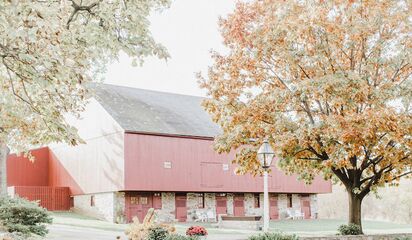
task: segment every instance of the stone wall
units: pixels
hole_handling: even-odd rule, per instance
[[[114,193],[114,222],[117,223],[126,223],[125,206],[125,193],[123,192],[118,192]]]
[[[362,217],[367,220],[369,219],[394,222],[399,223],[405,223],[409,224],[412,223],[412,179],[403,179],[400,183],[399,187],[393,187],[379,188],[377,195],[371,193],[364,199],[362,207]],[[318,203],[321,208],[319,208],[319,218],[346,219],[348,215],[348,198],[345,189],[339,185],[334,185],[331,194],[320,194],[318,197]]]
[[[111,222],[115,222],[119,219],[117,219],[118,210],[122,211],[122,200],[124,203],[124,194],[123,196],[113,192],[109,192],[107,193],[100,193],[94,194],[78,195],[74,196],[74,206],[73,210],[76,212],[99,219],[104,220]],[[91,205],[92,197],[94,195],[94,206]],[[119,206],[117,203],[115,202],[119,202]]]
[[[175,193],[165,192],[161,193],[162,209],[155,210],[156,215],[159,222],[171,222],[175,221]]]
[[[216,210],[216,201],[215,194],[213,193],[205,193],[204,196],[204,208],[199,208],[198,203],[198,201],[199,193],[187,193],[187,221],[193,221],[198,220],[200,215],[207,215],[207,212],[212,212],[215,216]]]
[[[289,211],[301,211],[301,199],[300,194],[292,194],[292,208],[289,208],[288,205],[288,195],[286,194],[279,194],[278,197],[278,205],[279,215],[280,219],[285,219],[289,217],[288,212]],[[313,213],[313,209],[317,209],[316,203],[315,201],[311,201],[311,210]]]
[[[227,196],[227,214],[229,215],[233,215],[234,213],[234,207],[233,209],[234,203],[234,194],[230,193],[228,193]]]
[[[378,234],[376,235],[366,235],[346,236],[335,236],[315,237],[299,237],[300,240],[386,240],[401,239],[412,238],[412,234]]]
[[[264,203],[263,194],[260,194],[259,197],[259,208],[255,208],[255,200],[254,198],[255,194],[247,193],[246,192],[244,196],[245,206],[245,215],[248,216],[254,216],[258,215],[259,216],[263,215],[263,205]]]
[[[125,202],[124,193],[109,193],[105,194],[96,194],[95,199],[96,207],[90,207],[90,195],[76,196],[75,199],[75,205],[77,210],[94,217],[118,223],[123,223],[126,217],[124,216]],[[216,218],[216,193],[204,193],[204,208],[199,208],[198,203],[198,193],[187,193],[187,222],[195,221],[202,215],[206,215],[210,211]],[[171,222],[176,221],[175,216],[175,193],[163,192],[161,194],[162,208],[155,210],[155,213],[159,222]],[[288,217],[287,210],[300,210],[300,194],[292,194],[292,209],[288,208],[288,200],[286,194],[278,194],[278,203],[279,215],[282,220]],[[244,196],[245,215],[248,216],[263,215],[263,205],[264,203],[263,194],[259,194],[260,208],[255,208],[255,203],[254,194],[250,193],[245,193]],[[227,199],[227,211],[228,215],[233,215],[234,211],[233,200],[234,196],[231,192],[226,195]],[[310,196],[312,217],[313,219],[317,216],[317,201],[316,193]]]
[[[310,197],[311,214],[311,216],[312,219],[317,219],[318,217],[318,199],[317,194],[311,194]]]
[[[287,212],[288,207],[288,203],[287,194],[279,194],[278,197],[278,207],[279,217],[280,219],[284,219],[288,217]]]

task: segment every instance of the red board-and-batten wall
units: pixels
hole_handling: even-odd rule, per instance
[[[262,192],[263,181],[263,177],[255,177],[248,175],[239,176],[234,173],[235,166],[231,162],[233,155],[221,154],[217,154],[213,149],[213,139],[201,138],[170,136],[166,136],[132,133],[126,133],[124,138],[125,140],[125,191],[155,191],[194,192]],[[273,166],[269,181],[269,191],[277,193],[328,193],[332,190],[330,181],[324,181],[321,177],[317,177],[311,185],[307,185],[297,180],[296,176],[287,176]],[[224,165],[230,168],[226,170]]]
[[[34,159],[30,160],[23,155],[10,154],[7,159],[7,185],[12,188],[13,194],[32,200],[40,201],[40,205],[50,210],[69,210],[71,205],[70,202],[70,191],[68,187],[59,187],[53,186],[50,182],[50,158],[50,150],[46,147],[35,149],[30,151]]]
[[[7,160],[7,182],[8,186],[49,186],[49,149],[46,147],[31,150],[32,155],[35,159],[35,161],[31,161],[22,155],[10,154]]]

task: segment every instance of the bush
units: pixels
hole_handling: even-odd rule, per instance
[[[147,240],[165,240],[169,234],[169,231],[166,229],[160,226],[156,226],[149,229],[149,234],[148,232]]]
[[[340,226],[339,225],[338,231],[340,235],[360,235],[362,234],[361,227],[359,225],[353,224],[352,223],[347,225],[344,224]]]
[[[196,236],[187,236],[176,234],[171,234],[167,236],[165,240],[198,240],[198,237]]]
[[[186,235],[191,236],[204,236],[208,235],[208,233],[206,229],[204,227],[200,226],[193,226],[189,227],[186,231]]]
[[[41,236],[45,236],[48,232],[45,224],[49,224],[52,223],[52,219],[47,210],[39,206],[37,202],[32,202],[22,198],[18,198],[0,197],[0,219],[1,225],[5,227],[8,232],[16,232],[21,233],[27,236],[34,234]]]
[[[168,234],[175,232],[175,227],[167,224],[155,224],[155,212],[153,208],[150,208],[144,219],[142,223],[140,223],[138,218],[136,217],[133,218],[133,222],[125,232],[129,240],[153,240],[151,239],[161,240],[165,239]]]
[[[288,235],[281,233],[260,233],[262,234],[254,235],[249,237],[248,240],[298,240],[299,238],[295,235]]]

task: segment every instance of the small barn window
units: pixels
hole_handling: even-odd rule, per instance
[[[292,194],[288,194],[287,197],[288,204],[288,208],[292,208],[293,207]]]
[[[254,208],[260,208],[260,194],[254,194]]]
[[[90,197],[90,206],[93,207],[95,206],[95,197],[96,196],[92,195]]]
[[[140,204],[143,205],[147,205],[148,203],[148,197],[140,197]]]
[[[197,194],[197,199],[198,205],[197,203],[198,207],[199,208],[203,209],[205,206],[205,200],[204,193],[201,193]]]
[[[130,197],[130,203],[131,205],[135,205],[138,204],[138,198],[136,197]]]

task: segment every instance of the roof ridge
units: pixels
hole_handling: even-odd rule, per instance
[[[130,86],[118,85],[106,83],[91,82],[91,84],[99,86],[108,86],[112,87],[121,88],[131,89],[144,91],[149,92],[165,94],[173,95],[177,95],[181,96],[198,98],[202,99],[206,99],[206,97],[201,96],[191,95],[179,93],[170,92],[157,90],[148,89],[132,87]]]

